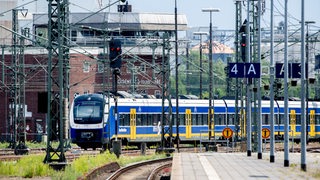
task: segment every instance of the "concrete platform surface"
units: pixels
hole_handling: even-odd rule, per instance
[[[289,153],[289,167],[284,167],[284,152],[277,152],[275,155],[275,162],[270,163],[270,154],[266,153],[263,153],[262,159],[258,159],[257,153],[252,153],[252,156],[249,156],[245,153],[231,153],[209,152],[205,153],[175,153],[173,157],[173,163],[172,167],[171,180],[216,180],[223,179],[221,180],[238,179],[288,179],[292,180],[297,179],[297,180],[304,179],[320,179],[320,153],[307,153],[306,163],[307,161],[307,171],[301,171],[301,153]]]

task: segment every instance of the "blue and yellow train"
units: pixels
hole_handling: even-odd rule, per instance
[[[109,101],[107,97],[100,94],[85,94],[75,98],[70,110],[70,132],[72,142],[85,149],[90,148],[94,148],[105,147],[113,141],[116,137],[122,140],[122,144],[135,145],[139,145],[146,142],[148,146],[161,142],[161,131],[162,99],[138,99],[128,98],[118,99],[117,106],[118,118],[116,121],[115,110],[115,104],[112,98]],[[190,99],[179,99],[179,133],[180,143],[188,143],[193,144],[203,139],[208,139],[209,132],[208,119],[208,100]],[[245,137],[246,129],[245,110],[239,111],[239,121],[235,119],[235,100],[214,100],[214,121],[211,125],[211,134],[217,139],[222,137],[222,132],[225,127],[231,128],[239,138]],[[308,135],[309,139],[316,140],[320,140],[320,102],[309,102],[308,107]],[[291,138],[299,139],[301,132],[301,114],[300,101],[289,101],[289,130]],[[284,101],[275,101],[274,116],[275,127],[274,127],[276,138],[283,138],[284,130]],[[270,128],[270,101],[262,101],[262,124],[263,128]],[[176,107],[172,106],[173,136],[176,137]],[[173,99],[171,104],[175,105],[175,100]],[[118,129],[115,128],[117,121]],[[253,130],[255,124],[253,119]]]

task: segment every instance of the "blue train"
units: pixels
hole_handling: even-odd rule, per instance
[[[158,144],[161,140],[161,131],[162,99],[138,99],[128,98],[118,99],[118,119],[114,116],[115,106],[113,98],[109,99],[100,94],[85,94],[75,98],[70,110],[70,130],[72,142],[85,149],[90,148],[98,148],[102,147],[106,148],[116,137],[116,122],[118,123],[117,138],[121,139],[123,145],[139,145],[145,142],[148,146]],[[179,99],[179,133],[180,143],[187,143],[192,144],[199,143],[201,139],[208,139],[208,104],[208,100],[190,99]],[[214,121],[211,132],[215,139],[222,138],[222,132],[224,128],[228,127],[240,138],[244,138],[246,133],[246,126],[245,111],[240,111],[239,115],[240,119],[236,125],[235,116],[235,100],[214,100]],[[309,139],[320,140],[320,102],[309,102],[308,107],[308,133]],[[300,124],[301,122],[301,116],[300,101],[289,101],[289,118],[290,138],[294,138],[299,140],[301,132]],[[275,125],[274,127],[276,138],[281,138],[284,134],[284,101],[275,101],[274,115]],[[262,101],[262,123],[263,128],[270,128],[270,101]],[[172,106],[173,136],[176,137],[176,107]],[[172,104],[175,105],[175,100],[172,100]],[[253,130],[255,124],[253,119]]]

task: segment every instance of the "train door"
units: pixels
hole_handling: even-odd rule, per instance
[[[191,132],[192,134],[191,130],[192,122],[191,113],[191,109],[186,109],[185,113],[185,117],[186,131],[186,137],[187,139],[191,138]]]
[[[310,136],[314,138],[315,138],[315,110],[310,110]]]
[[[135,108],[131,108],[130,111],[130,138],[132,139],[136,139],[136,110]]]
[[[290,124],[291,134],[294,138],[296,135],[296,111],[294,110],[290,110]]]
[[[210,111],[208,109],[208,127],[209,133],[208,131],[209,135],[208,133],[209,140],[215,133],[215,129],[214,131],[215,124],[213,116],[214,118],[214,109],[211,109],[211,118],[209,114]],[[211,127],[210,125],[211,123]]]
[[[241,131],[240,135],[241,133],[240,137],[242,138],[245,138],[246,134],[246,113],[244,109],[240,110],[240,133]]]

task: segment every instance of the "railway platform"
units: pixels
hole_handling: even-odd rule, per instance
[[[262,159],[258,159],[256,153],[252,153],[252,156],[247,156],[247,153],[239,152],[234,153],[218,152],[207,152],[203,153],[174,153],[171,176],[171,180],[204,180],[247,179],[316,179],[320,178],[320,153],[307,153],[307,172],[301,170],[301,153],[289,153],[289,167],[284,167],[284,152],[277,152],[275,155],[275,162],[270,162],[270,153],[263,153]]]

